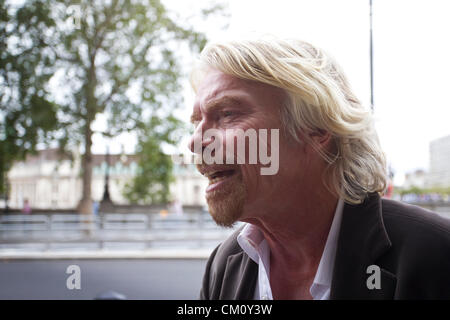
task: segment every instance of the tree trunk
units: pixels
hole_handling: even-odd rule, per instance
[[[93,165],[91,149],[92,143],[92,131],[90,127],[90,121],[86,120],[85,139],[85,152],[82,161],[82,197],[78,207],[78,211],[82,214],[92,214],[91,184],[92,178],[92,173]]]
[[[88,72],[87,84],[85,88],[86,98],[85,110],[86,112],[84,137],[85,139],[85,153],[83,157],[82,164],[82,198],[80,201],[78,209],[81,214],[93,214],[93,202],[91,196],[91,190],[92,176],[93,162],[91,150],[92,142],[92,136],[91,123],[94,121],[97,108],[97,102],[95,96],[95,90],[97,83],[95,61],[95,51],[89,48],[90,56],[90,64]]]

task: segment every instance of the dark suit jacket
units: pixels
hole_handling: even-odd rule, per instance
[[[372,194],[360,205],[344,205],[330,293],[330,299],[450,299],[450,219],[443,218],[434,213],[415,206],[381,198],[376,194]],[[258,267],[239,246],[236,239],[240,230],[238,230],[214,250],[208,260],[200,294],[200,299],[252,299],[257,281]],[[367,286],[367,280],[373,273],[367,273],[367,266],[376,265],[380,267],[381,288],[369,290]]]

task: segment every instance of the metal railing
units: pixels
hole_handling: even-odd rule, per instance
[[[9,248],[19,245],[41,244],[47,250],[58,244],[83,244],[92,243],[99,248],[104,248],[106,244],[115,243],[142,243],[144,248],[175,245],[181,247],[204,247],[221,242],[235,230],[217,227],[208,213],[188,214],[180,215],[170,214],[163,216],[156,214],[144,214],[103,214],[99,216],[94,215],[64,214],[9,215],[0,216],[0,242],[1,248]]]

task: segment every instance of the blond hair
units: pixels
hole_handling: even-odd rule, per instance
[[[300,142],[297,132],[307,133],[325,131],[331,133],[335,146],[335,152],[331,153],[323,150],[306,134],[301,136],[314,147],[329,164],[325,180],[327,188],[347,202],[355,204],[362,202],[368,193],[376,192],[381,193],[387,188],[387,175],[385,155],[381,149],[374,126],[372,115],[369,109],[364,107],[351,91],[345,76],[337,64],[321,50],[308,43],[297,40],[284,40],[272,39],[244,40],[208,44],[201,53],[200,63],[191,75],[191,84],[195,87],[200,69],[213,68],[230,75],[243,79],[258,81],[283,89],[287,93],[288,101],[283,106],[281,118],[285,130]]]

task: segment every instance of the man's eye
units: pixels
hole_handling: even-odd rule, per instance
[[[235,114],[231,111],[224,111],[223,114],[224,117],[228,117],[233,115]]]

